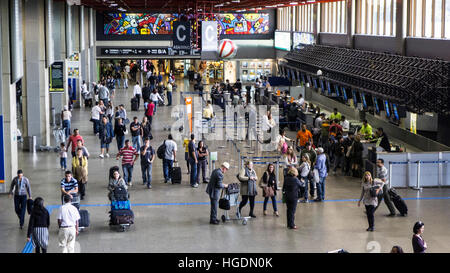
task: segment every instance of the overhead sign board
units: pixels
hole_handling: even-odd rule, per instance
[[[188,22],[173,22],[173,29],[174,27],[173,36],[173,48],[176,49],[190,49],[191,47],[191,30],[190,23]]]
[[[217,35],[218,31],[218,25],[217,21],[203,21],[202,24],[202,51],[217,51],[218,43]]]
[[[102,47],[100,51],[102,56],[193,56],[200,55],[198,50],[194,49],[179,49],[166,47],[162,48],[145,47],[139,48],[110,48]]]

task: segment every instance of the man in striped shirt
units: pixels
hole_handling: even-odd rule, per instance
[[[124,181],[126,182],[128,186],[132,186],[131,180],[132,178],[133,167],[134,163],[138,160],[139,154],[135,148],[129,145],[130,141],[128,139],[126,140],[125,141],[125,146],[121,149],[117,155],[116,160],[119,160],[119,157],[122,156],[122,165],[124,177]],[[135,156],[134,161],[133,159],[133,155]]]
[[[78,192],[78,181],[72,177],[72,172],[70,171],[66,171],[65,174],[65,178],[61,180],[61,186],[62,200],[62,204],[64,204],[64,195],[69,195],[72,199],[72,194],[77,194]]]

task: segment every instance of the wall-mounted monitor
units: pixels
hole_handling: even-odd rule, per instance
[[[284,32],[276,31],[275,34],[274,40],[275,40],[274,44],[276,49],[290,51],[291,49],[291,33],[289,32]]]
[[[293,35],[293,44],[292,42],[293,49],[300,49],[305,45],[312,45],[316,43],[314,36],[312,33],[294,32]]]
[[[336,84],[334,84],[334,88],[335,90],[336,96],[340,97],[341,96],[340,93],[341,93],[339,89],[339,86]]]
[[[352,90],[352,95],[354,106],[356,107],[358,103],[357,92],[356,90]]]
[[[373,102],[376,114],[379,114],[380,112],[380,108],[378,103],[378,99],[375,97],[373,97]]]
[[[361,95],[361,99],[363,106],[364,109],[368,109],[366,108],[368,107],[365,94],[362,92],[359,94]]]
[[[392,104],[392,108],[393,116],[394,120],[399,121],[400,118],[398,113],[397,104],[392,103],[394,104]]]
[[[331,84],[328,80],[327,85],[328,95],[331,95],[332,93],[331,88]]]
[[[390,118],[391,115],[390,110],[389,102],[386,100],[384,100],[384,103],[386,115],[387,118]]]
[[[319,79],[321,90],[322,93],[325,93],[325,89],[324,82],[322,79]]]
[[[342,91],[343,95],[342,93],[345,102],[347,102],[348,98],[347,91],[345,87],[342,87]]]

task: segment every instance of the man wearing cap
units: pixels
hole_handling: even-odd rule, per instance
[[[326,163],[327,159],[323,148],[321,147],[317,149],[318,153],[317,160],[315,165],[315,169],[317,169],[319,174],[319,183],[317,183],[317,197],[314,201],[318,202],[322,202],[324,200],[325,194],[325,180],[327,176],[327,168]]]
[[[210,224],[218,225],[221,222],[217,218],[217,213],[218,203],[220,196],[220,192],[222,188],[227,188],[229,184],[222,184],[223,176],[226,171],[229,170],[230,166],[228,162],[224,162],[220,168],[214,170],[211,175],[210,180],[206,189],[206,193],[208,193],[211,202],[210,219]]]

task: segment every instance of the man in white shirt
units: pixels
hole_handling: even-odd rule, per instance
[[[321,129],[322,127],[323,120],[325,119],[325,114],[323,113],[318,117],[317,117],[315,121],[315,126],[313,127]]]
[[[134,95],[137,99],[138,103],[138,109],[140,105],[140,101],[142,94],[142,90],[139,84],[139,81],[137,81],[134,87],[133,92],[133,97]]]
[[[58,216],[58,220],[59,232],[58,236],[59,242],[59,246],[61,247],[62,253],[74,253],[75,241],[76,237],[79,233],[78,228],[78,222],[80,219],[80,215],[76,207],[71,204],[71,197],[68,195],[64,195],[64,205],[60,208]]]
[[[173,163],[176,162],[176,157],[177,145],[175,141],[173,141],[173,138],[171,134],[169,134],[168,138],[165,142],[166,148],[165,155],[163,161],[163,170],[165,183],[170,182],[172,182],[172,177]]]
[[[99,131],[100,121],[100,115],[103,114],[101,107],[103,105],[103,101],[99,101],[99,103],[92,108],[91,111],[91,119],[93,123],[93,127],[94,133],[95,134],[97,135]]]
[[[304,104],[304,102],[305,102],[303,97],[302,94],[300,94],[297,101],[296,101],[299,106],[303,108]]]
[[[344,115],[343,117],[342,115],[340,124],[342,127],[344,132],[345,131],[349,131],[350,127],[350,124],[348,120],[347,121]]]

